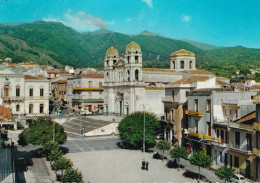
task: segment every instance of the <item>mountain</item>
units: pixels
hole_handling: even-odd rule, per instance
[[[210,50],[218,48],[218,47],[208,44],[196,42],[197,41],[184,40],[180,40],[188,43],[189,43],[201,49],[206,50]]]
[[[125,51],[125,47],[134,39],[141,47],[143,55],[144,67],[169,67],[169,57],[170,53],[183,48],[196,53],[197,65],[198,68],[204,68],[210,70],[214,68],[222,69],[222,65],[235,65],[239,70],[239,67],[260,67],[260,49],[254,49],[242,47],[217,47],[210,45],[187,40],[180,40],[168,38],[148,31],[144,31],[134,36],[119,33],[104,29],[92,32],[84,33],[79,33],[69,27],[62,24],[63,23],[36,21],[38,22],[11,24],[0,24],[0,59],[7,57],[11,57],[15,61],[19,62],[26,61],[34,61],[43,64],[49,64],[58,66],[71,65],[75,67],[84,67],[88,66],[97,67],[102,67],[106,50],[112,45],[117,48],[122,57]]]

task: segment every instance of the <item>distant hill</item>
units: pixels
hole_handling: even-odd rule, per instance
[[[241,47],[230,47],[232,48],[219,47],[187,40],[180,40],[168,38],[148,31],[144,31],[134,36],[124,34],[102,29],[97,31],[85,33],[79,33],[71,28],[60,23],[39,21],[31,23],[5,24],[0,24],[0,58],[9,57],[18,62],[27,61],[34,61],[43,64],[50,64],[60,66],[68,64],[77,67],[85,67],[87,66],[102,67],[106,50],[112,45],[117,48],[122,57],[126,46],[134,39],[141,47],[143,55],[144,67],[169,67],[169,57],[170,53],[183,48],[195,53],[197,58],[197,67],[209,69],[223,65],[237,65],[241,67],[252,65],[252,67],[258,67],[260,62],[260,50]]]

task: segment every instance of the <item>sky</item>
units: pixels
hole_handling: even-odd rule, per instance
[[[79,32],[85,32],[94,31],[100,29],[106,29],[127,34],[137,34],[145,30],[163,35],[164,36],[176,39],[185,39],[220,46],[230,47],[233,46],[243,46],[251,48],[260,48],[260,0],[165,0],[0,0],[0,22],[5,23],[30,22],[42,20],[45,21],[57,21],[71,27]]]

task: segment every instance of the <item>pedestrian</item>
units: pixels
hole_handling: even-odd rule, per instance
[[[142,170],[146,169],[145,168],[146,163],[144,159],[143,158],[142,165]]]
[[[146,165],[146,169],[148,172],[148,167],[149,163],[147,160]]]

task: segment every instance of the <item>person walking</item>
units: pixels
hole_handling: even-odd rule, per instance
[[[142,165],[142,170],[146,169],[145,168],[146,163],[144,159],[143,158]]]
[[[148,172],[148,167],[149,163],[147,160],[146,165],[146,169]]]

